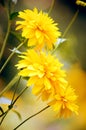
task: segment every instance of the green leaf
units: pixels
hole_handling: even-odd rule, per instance
[[[58,51],[62,58],[67,61],[71,63],[75,63],[73,62],[77,61],[77,59],[74,48],[73,44],[71,42],[73,41],[68,40],[64,42],[60,44],[59,43],[58,50]]]
[[[18,15],[18,12],[13,12],[15,13],[10,14],[10,20],[11,20],[15,19]]]
[[[22,35],[16,32],[12,31],[11,30],[11,34],[16,37],[18,41],[22,42],[25,38],[21,36]]]
[[[13,109],[12,111],[16,114],[17,114],[18,117],[21,121],[22,119],[21,114],[17,111]]]

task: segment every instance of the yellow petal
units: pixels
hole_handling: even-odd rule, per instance
[[[45,87],[46,90],[51,88],[52,87],[51,83],[48,79],[48,78],[45,77],[44,79],[44,83]]]

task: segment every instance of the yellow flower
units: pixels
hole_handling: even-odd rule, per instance
[[[66,86],[67,82],[64,78],[66,75],[64,70],[62,70],[62,66],[63,66],[58,60],[58,59],[50,54],[45,54],[44,52],[40,52],[38,53],[35,51],[31,49],[24,53],[20,57],[22,58],[16,66],[19,68],[17,69],[21,69],[19,73],[19,75],[23,76],[24,77],[31,77],[28,80],[27,86],[29,86],[33,85],[33,92],[35,95],[39,95],[43,97],[42,98],[43,100],[47,100],[53,98],[53,94],[54,95],[56,94],[60,87],[63,88]]]
[[[64,89],[60,89],[60,90],[55,96],[54,100],[49,103],[49,105],[53,107],[54,111],[57,111],[58,114],[56,115],[59,117],[67,117],[71,115],[73,111],[74,112],[78,115],[78,105],[77,107],[76,102],[77,96],[75,94],[74,89],[69,86],[68,86]]]
[[[86,6],[86,2],[80,0],[76,0],[76,4],[79,5],[83,6],[84,8]]]
[[[28,39],[28,46],[36,46],[37,49],[42,49],[44,47],[48,47],[46,48],[52,49],[52,46],[53,48],[55,42],[56,42],[58,38],[61,34],[58,30],[60,29],[57,27],[57,23],[56,22],[55,24],[53,19],[49,17],[47,13],[43,13],[42,11],[38,12],[39,11],[35,8],[32,12],[32,10],[27,10],[29,9],[22,11],[19,12],[19,16],[18,17],[24,20],[20,21],[18,21],[16,22],[17,26],[16,30],[21,29],[22,29],[22,36]]]

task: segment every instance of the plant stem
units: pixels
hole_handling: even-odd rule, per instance
[[[18,96],[8,107],[8,109],[0,116],[3,116],[0,122],[0,126],[7,115],[9,111],[13,108],[13,106],[15,103],[24,92],[28,87],[27,87],[23,89]]]
[[[24,92],[28,87],[27,87],[23,89],[17,97],[12,104],[13,106],[15,103],[18,99]]]
[[[3,65],[0,70],[0,74],[1,73],[7,64],[15,53],[26,41],[26,38],[25,41],[24,41],[16,47],[15,51],[12,52],[7,59]]]
[[[48,12],[48,14],[50,14],[53,8],[55,1],[56,0],[52,0],[50,8]]]
[[[4,112],[1,106],[0,105],[0,110],[2,114],[1,113],[0,118],[2,116]]]
[[[4,93],[10,89],[16,82],[19,78],[19,77],[20,76],[16,75],[5,88],[1,91],[0,96],[4,95],[2,94]]]
[[[8,26],[6,35],[1,49],[0,56],[0,61],[1,61],[5,48],[9,34],[10,33],[11,21],[9,18],[9,14],[7,9],[8,22]]]
[[[60,41],[61,43],[62,38],[64,38],[67,33],[73,24],[77,17],[79,12],[79,10],[77,10],[74,15],[72,19],[68,25],[62,36],[61,40]],[[52,54],[57,50],[58,46],[52,51]]]
[[[2,123],[9,111],[9,108],[6,112],[5,114],[4,112],[4,115],[1,120],[0,125],[2,124]]]
[[[21,76],[20,76],[18,81],[15,87],[15,89],[13,95],[11,102],[11,105],[13,103],[15,96],[17,90],[20,82]]]
[[[64,38],[68,31],[71,27],[76,19],[77,15],[78,17],[79,10],[77,10],[73,17],[71,21],[68,25],[62,36],[62,38]]]
[[[26,119],[15,128],[12,130],[16,130],[17,129],[26,122],[30,119],[34,117],[42,112],[48,108],[50,107],[48,106],[47,106],[38,112],[34,114]]]

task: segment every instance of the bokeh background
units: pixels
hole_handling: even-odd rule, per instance
[[[78,16],[71,27],[68,31],[65,36],[66,41],[59,45],[59,47],[57,51],[56,52],[62,63],[63,61],[64,65],[65,70],[66,68],[67,74],[67,78],[72,87],[76,89],[75,90],[78,96],[79,114],[78,116],[73,115],[73,116],[67,119],[57,119],[55,114],[50,108],[45,111],[39,115],[38,115],[27,122],[20,127],[19,130],[72,130],[86,130],[86,7],[82,7],[75,4],[75,0],[54,0],[54,4],[52,10],[49,15],[57,22],[61,32],[64,33],[70,22],[77,10],[79,10]],[[9,112],[4,121],[0,127],[0,130],[11,130],[16,127],[19,123],[31,115],[37,112],[47,105],[40,100],[39,100],[34,96],[32,95],[31,90],[32,89],[28,89],[21,97],[16,103],[15,108],[21,115],[22,120],[18,118],[17,114],[16,114],[12,111]],[[24,9],[32,9],[35,7],[46,12],[48,12],[51,7],[53,0],[17,0],[17,3],[15,4],[14,11],[17,12]],[[3,71],[0,76],[0,90],[1,92],[4,88],[10,81],[15,75],[17,71],[14,65],[18,62],[18,58],[16,54],[10,61],[7,65]],[[4,4],[4,2],[8,1],[0,0],[0,50],[3,43],[4,38],[7,30],[7,19],[6,12]],[[0,64],[1,67],[11,52],[9,49],[13,49],[15,47],[19,44],[19,41],[10,33],[2,60]],[[5,93],[5,97],[11,99],[13,94],[14,89],[14,85],[9,91]],[[16,96],[18,95],[22,88],[26,86],[26,80],[22,80],[19,86]],[[15,30],[15,22],[17,18],[12,22],[11,31]],[[6,109],[7,105],[3,105],[3,108]],[[26,48],[24,47],[20,49],[24,50]],[[1,103],[0,106],[2,105]]]

